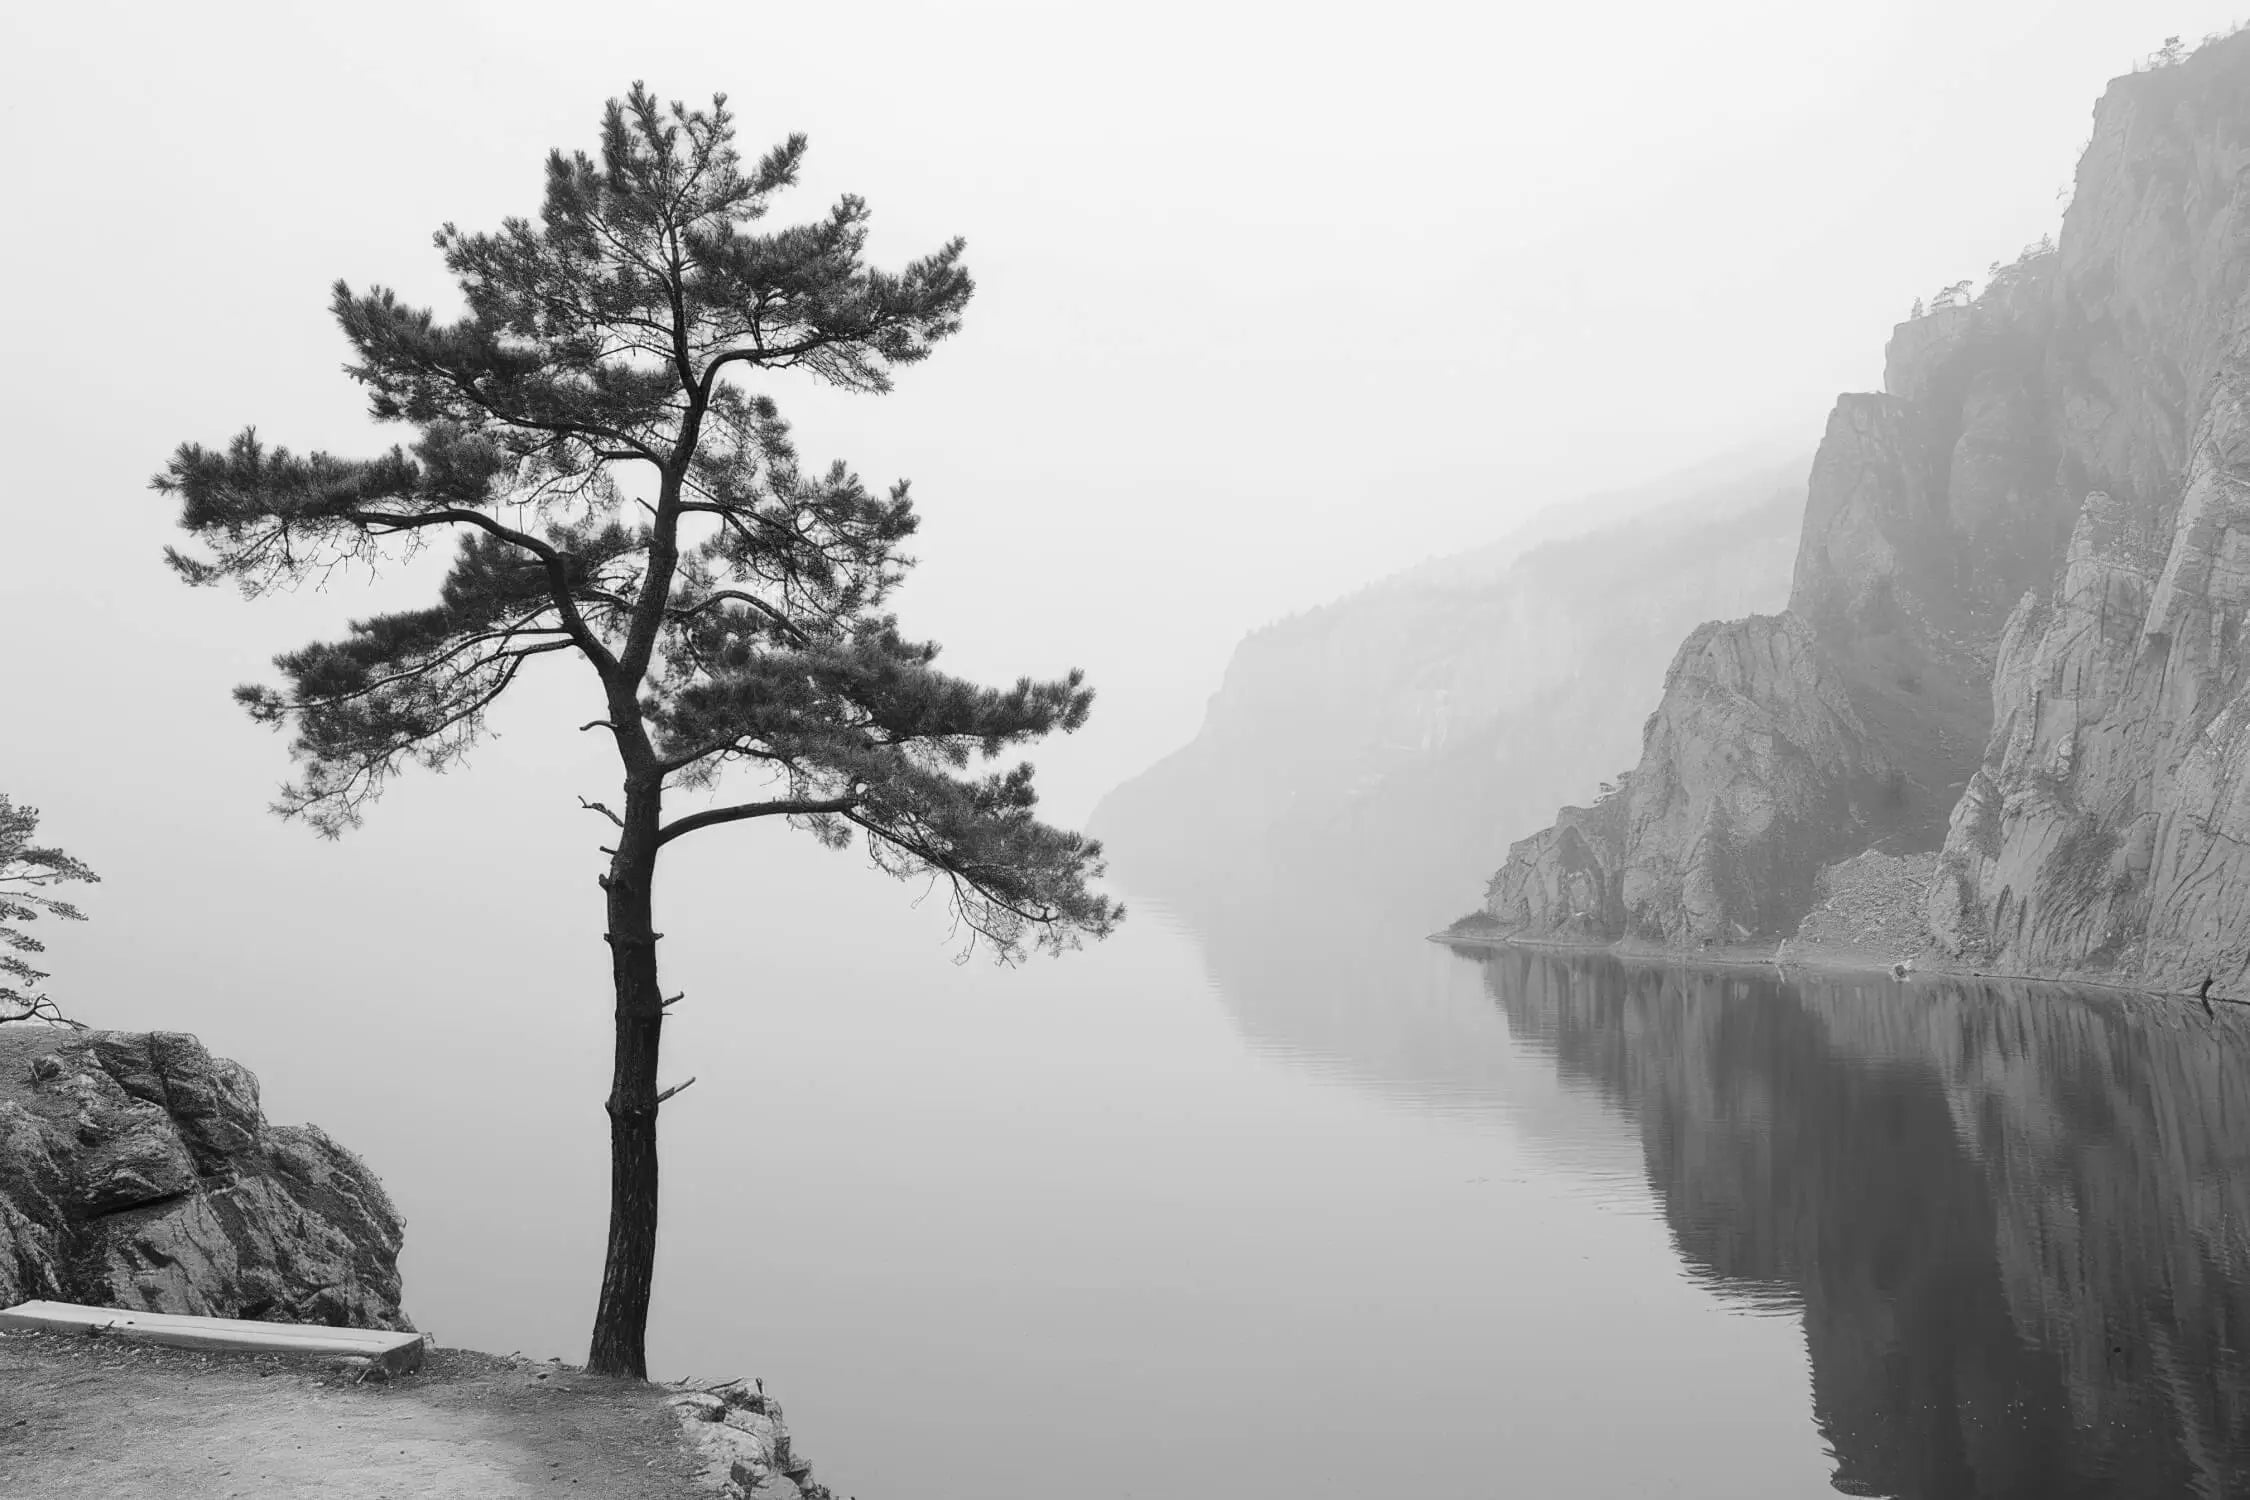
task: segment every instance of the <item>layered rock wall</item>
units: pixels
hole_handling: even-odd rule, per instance
[[[2040,974],[2098,974],[2181,989],[2211,974],[2233,993],[2250,983],[2250,695],[2245,695],[2242,622],[2250,596],[2250,423],[2231,399],[2209,413],[2168,551],[2147,512],[2099,491],[2089,497],[2053,599],[2027,594],[2004,639],[1994,690],[1996,729],[1988,755],[1956,813],[1929,902],[1930,927],[1948,950],[1994,968]]]
[[[2064,563],[2051,585],[2025,592],[2004,633],[1992,690],[1996,724],[1982,764],[1954,815],[1928,908],[1932,929],[1948,952],[1982,967],[2190,988],[2207,974],[2235,993],[2250,985],[2250,719],[2242,624],[2250,599],[2250,235],[2240,178],[2250,166],[2250,58],[2240,38],[2202,50],[2184,64],[2118,81],[2101,108],[2063,234],[2052,378],[2060,392],[2061,475],[2082,501]]]
[[[37,1297],[147,1311],[378,1328],[411,1329],[399,1305],[402,1221],[372,1171],[314,1126],[273,1126],[264,1121],[255,1077],[234,1062],[213,1058],[193,1037],[171,1033],[69,1032],[24,1025],[0,1027],[0,1307]]]

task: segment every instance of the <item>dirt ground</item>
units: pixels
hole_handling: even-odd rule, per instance
[[[420,1373],[367,1383],[308,1357],[195,1352],[99,1336],[11,1332],[0,1335],[0,1496],[8,1500],[210,1500],[321,1497],[325,1500],[506,1500],[576,1494],[611,1500],[698,1500],[704,1497],[662,1402],[668,1388],[594,1377],[568,1367],[434,1348]]]

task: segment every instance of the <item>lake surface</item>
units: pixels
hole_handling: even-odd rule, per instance
[[[862,1500],[1021,1500],[1354,1495],[2085,1497],[2250,1495],[2250,1011],[2044,989],[1626,967],[1605,959],[1455,953],[1350,899],[1260,892],[1191,914],[1144,900],[1101,948],[1008,971],[950,963],[925,914],[898,922],[899,888],[830,860],[754,888],[683,876],[666,910],[668,979],[689,993],[667,1035],[667,1079],[700,1076],[665,1112],[665,1221],[651,1349],[656,1375],[763,1376],[825,1482]],[[387,978],[385,1005],[340,1045],[334,1015],[250,996],[201,1027],[210,1045],[260,1070],[275,1119],[316,1118],[383,1172],[408,1215],[408,1309],[446,1343],[582,1358],[606,1212],[599,945],[572,919],[568,994],[525,979],[567,944],[493,940],[416,986]],[[105,1024],[183,1024],[153,1011]],[[368,967],[413,961],[371,946]]]

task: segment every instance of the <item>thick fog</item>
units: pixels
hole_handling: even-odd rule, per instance
[[[145,743],[152,685],[204,701],[321,622],[370,605],[356,586],[299,613],[189,596],[158,570],[168,508],[143,485],[174,444],[257,426],[273,441],[359,453],[377,445],[325,306],[337,276],[451,306],[431,230],[536,211],[544,152],[589,145],[602,100],[641,77],[669,98],[729,91],[749,145],[809,132],[810,170],[779,211],[810,217],[845,190],[872,201],[877,260],[896,262],[961,233],[980,287],[962,332],[882,400],[779,387],[812,457],[844,456],[871,480],[912,477],[926,517],[907,623],[945,642],[956,669],[997,676],[1083,665],[1102,694],[1092,727],[1041,757],[1060,818],[1187,737],[1241,632],[1421,559],[1494,537],[1535,507],[1656,475],[1748,442],[1810,441],[1834,392],[1879,384],[1882,338],[1911,302],[2052,230],[2094,93],[2173,31],[2196,37],[2231,18],[2222,4],[1576,7],[1147,5],[1114,12],[1043,6],[674,7],[648,25],[600,6],[174,7],[90,4],[12,9],[0,62],[18,159],[5,257],[13,349],[4,396],[17,484],[0,542],[19,642],[7,664],[9,702],[39,730],[6,744],[5,781],[82,845],[114,844],[155,813],[133,801],[247,761],[278,774],[281,747],[221,713]]]
[[[177,936],[145,927],[165,893],[313,853],[261,811],[286,755],[226,699],[277,652],[428,591],[435,567],[260,606],[183,588],[160,566],[173,516],[146,481],[181,440],[218,441],[253,422],[270,441],[361,454],[405,436],[370,425],[325,304],[337,276],[453,307],[431,231],[535,212],[546,150],[590,146],[602,101],[638,78],[688,101],[728,90],[749,146],[807,131],[811,166],[780,212],[810,218],[847,190],[873,202],[876,261],[896,263],[962,234],[980,287],[961,333],[881,399],[780,384],[809,458],[844,457],[872,481],[911,477],[926,520],[902,614],[961,671],[996,679],[1084,666],[1100,694],[1090,727],[1040,754],[1054,816],[1079,820],[1103,791],[1188,738],[1238,636],[1406,565],[1494,538],[1538,509],[1747,447],[1810,443],[1834,392],[1878,385],[1883,339],[1911,302],[2054,229],[2092,96],[2171,32],[2195,37],[2229,20],[2220,4],[1805,7],[1777,2],[1703,7],[1141,6],[1114,13],[1044,6],[674,7],[645,24],[604,6],[172,7],[91,4],[11,9],[0,61],[16,164],[0,267],[11,290],[5,414],[14,484],[0,529],[9,629],[0,787],[45,810],[45,832],[110,874],[92,927],[54,932],[56,960],[80,979]],[[586,688],[558,671],[503,714],[496,777],[521,761],[598,796],[607,766],[553,731]],[[572,809],[483,782],[472,836],[493,846],[548,840]],[[428,778],[407,778],[347,859],[381,890],[388,841],[439,804]],[[817,859],[764,836],[735,855],[759,863]],[[171,984],[217,982],[184,960]]]
[[[1809,444],[1835,391],[1878,384],[1883,339],[1911,302],[2054,229],[2092,97],[2167,35],[2224,25],[2221,6],[2081,4],[1805,7],[1142,6],[1112,13],[1043,6],[671,7],[659,23],[598,6],[170,7],[89,4],[11,9],[0,64],[17,162],[1,249],[13,356],[0,376],[14,483],[0,529],[8,618],[0,788],[44,810],[43,832],[104,872],[90,924],[48,931],[68,992],[111,1024],[192,1023],[195,998],[326,966],[326,994],[396,980],[332,963],[355,942],[459,983],[505,945],[587,926],[600,827],[574,805],[614,782],[602,748],[570,733],[589,690],[566,666],[528,683],[497,718],[504,737],[447,780],[409,774],[361,832],[330,848],[263,811],[288,769],[283,739],[250,725],[227,692],[346,619],[425,598],[442,552],[401,573],[262,604],[181,586],[160,564],[174,517],[146,481],[181,440],[217,442],[253,422],[269,441],[362,454],[407,436],[371,425],[325,305],[338,276],[453,309],[432,230],[536,212],[546,151],[590,147],[602,102],[637,78],[688,101],[728,91],[748,147],[807,131],[810,168],[778,212],[811,218],[844,191],[872,201],[877,263],[896,263],[963,234],[979,287],[962,331],[882,398],[779,384],[809,460],[844,457],[872,482],[911,477],[926,520],[901,612],[960,671],[998,680],[1083,666],[1100,693],[1090,726],[1040,753],[1052,813],[1064,822],[1190,735],[1239,635],[1420,560],[1493,539],[1541,508],[1750,447]],[[735,893],[844,874],[778,829],[695,854]],[[852,919],[921,933],[940,919],[889,893]],[[393,903],[409,887],[428,893],[412,922]]]

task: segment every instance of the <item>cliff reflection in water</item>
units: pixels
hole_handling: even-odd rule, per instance
[[[1482,1109],[1572,1171],[1613,1172],[1637,1159],[1685,1269],[1727,1301],[1801,1314],[1812,1373],[1813,1419],[1833,1454],[1837,1490],[1905,1499],[2250,1495],[2250,1008],[2221,1005],[2215,1025],[2192,1002],[1938,978],[1911,981],[1633,966],[1602,956],[1444,950],[1419,941],[1409,918],[1324,893],[1240,887],[1183,911],[1235,1023],[1262,1049],[1425,1106]]]
[[[1837,1459],[1836,1487],[1848,1493],[1908,1497],[2250,1494],[2250,1030],[2232,1007],[2215,1027],[2179,1004],[1971,982],[1794,981],[1509,951],[1483,958],[1487,988],[1517,1038],[1550,1050],[1561,1073],[1591,1083],[1638,1117],[1646,1166],[1684,1261],[1720,1288],[1800,1299],[1813,1373],[1815,1416]]]

